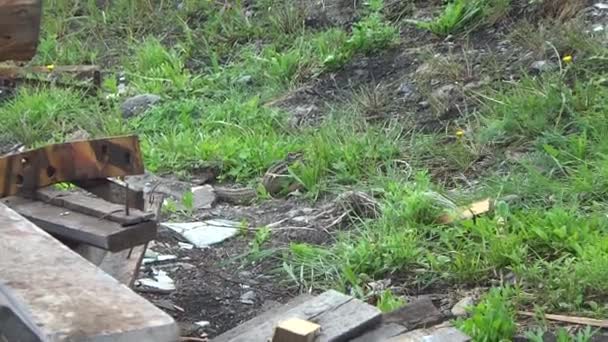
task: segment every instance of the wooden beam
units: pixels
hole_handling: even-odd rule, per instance
[[[137,246],[118,252],[109,252],[100,248],[84,244],[82,244],[74,248],[75,253],[76,252],[108,274],[123,284],[131,288],[137,278],[139,270],[148,244]]]
[[[39,38],[42,9],[42,5],[41,0],[0,0],[0,61],[11,60],[24,61],[28,61],[33,58],[36,53]]]
[[[41,201],[91,216],[108,220],[119,223],[124,226],[132,225],[150,220],[154,217],[154,213],[145,213],[135,208],[129,208],[129,215],[126,215],[125,204],[117,204],[111,203],[102,199],[89,196],[79,193],[60,191],[50,188],[46,188],[36,191],[36,198]]]
[[[148,221],[125,227],[120,224],[82,214],[41,202],[18,197],[3,198],[3,202],[23,216],[30,220],[46,231],[60,238],[75,242],[87,244],[114,252],[137,246],[152,240],[156,237],[157,225],[155,221]]]
[[[128,200],[130,206],[139,210],[144,211],[145,209],[145,205],[143,193],[143,189],[135,189],[131,187],[127,188],[122,184],[114,180],[105,178],[103,179],[93,179],[77,181],[72,182],[79,187],[109,202],[117,204],[123,204]]]
[[[0,198],[17,194],[31,197],[37,189],[57,183],[76,181],[100,178],[119,177],[144,173],[144,166],[141,157],[139,141],[136,135],[103,139],[78,141],[51,145],[17,154],[13,154],[0,158]]]
[[[68,341],[97,342],[106,341],[125,342],[129,341],[172,342],[178,340],[178,327],[172,318],[91,264],[43,231],[4,205],[0,203],[0,297],[6,298],[11,312],[20,314],[20,320],[33,328],[42,341]]]
[[[313,322],[321,326],[321,332],[317,340],[319,342],[338,341],[348,341],[358,336],[368,329],[375,327],[381,323],[381,313],[377,308],[346,295],[330,290],[305,302],[301,302],[297,305],[289,305],[279,310],[259,316],[244,324],[229,331],[214,339],[213,342],[223,342],[228,341],[232,342],[265,341],[272,338],[275,327],[281,322],[287,319],[301,319]]]

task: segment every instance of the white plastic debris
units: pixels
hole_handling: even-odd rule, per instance
[[[206,321],[198,321],[200,322],[195,322],[194,324],[202,328],[204,328],[210,325],[210,322]]]
[[[178,242],[179,247],[183,249],[190,250],[194,248],[194,245],[190,244],[191,243]]]
[[[137,280],[141,285],[167,291],[171,291],[175,290],[174,280],[168,276],[166,272],[162,270],[157,270],[159,271],[153,269],[155,279],[148,278],[144,278]]]
[[[235,236],[238,232],[239,223],[232,221],[220,219],[199,222],[177,223],[161,223],[161,225],[179,234],[196,247],[203,248],[219,243],[231,237]]]
[[[604,10],[608,9],[608,3],[597,3],[593,6],[596,7],[597,9]]]
[[[152,256],[148,257],[149,256],[144,257],[143,261],[143,264],[150,264],[150,263],[166,261],[171,260],[176,260],[178,257],[175,255],[162,255],[156,254],[156,256]]]

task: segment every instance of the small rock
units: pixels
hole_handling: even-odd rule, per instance
[[[418,103],[418,104],[421,110],[422,109],[428,109],[430,107],[430,103],[427,101],[422,101]]]
[[[539,60],[541,61],[536,61],[531,64],[530,67],[530,71],[535,74],[539,74],[545,72],[551,71],[556,69],[557,66],[553,63],[549,61],[543,60]]]
[[[254,291],[249,291],[240,296],[240,301],[241,303],[249,305],[253,305],[255,303],[256,295]]]
[[[121,106],[123,118],[127,119],[141,114],[150,108],[155,104],[161,100],[160,96],[152,94],[142,94],[126,99]]]
[[[434,91],[433,91],[432,95],[433,99],[439,102],[444,103],[449,103],[451,100],[457,88],[455,85],[451,84],[447,84],[443,86],[442,86]]]
[[[596,8],[602,10],[608,10],[608,3],[597,3],[593,6]]]
[[[474,305],[474,298],[470,296],[467,296],[462,299],[457,303],[454,306],[451,310],[452,315],[456,317],[460,317],[465,316],[468,314],[467,309],[472,306]]]
[[[217,199],[214,189],[211,185],[204,185],[200,186],[194,187],[193,186],[192,191],[194,202],[194,209],[211,209],[213,205]]]
[[[236,80],[236,83],[244,85],[252,84],[253,82],[253,77],[250,75],[244,75]]]
[[[198,321],[200,322],[195,322],[194,324],[202,328],[204,328],[210,325],[210,322],[206,321]]]
[[[74,141],[90,139],[92,135],[88,132],[82,129],[79,129],[71,133],[66,137],[66,141]]]
[[[412,96],[414,94],[415,90],[415,86],[410,82],[405,82],[401,83],[398,89],[398,93],[404,97],[404,98],[408,98]]]

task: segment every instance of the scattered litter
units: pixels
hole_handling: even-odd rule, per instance
[[[256,295],[254,291],[249,291],[245,293],[240,297],[240,302],[244,304],[251,305],[252,305],[255,303]]]
[[[156,256],[152,257],[144,257],[143,261],[143,264],[149,264],[157,262],[161,262],[171,260],[176,260],[178,257],[175,255],[159,255],[156,252]]]
[[[183,308],[176,305],[171,301],[166,299],[151,299],[150,301],[155,305],[160,308],[172,311],[176,311],[185,312]]]
[[[196,322],[193,324],[200,326],[202,328],[204,328],[210,325],[210,322],[206,321],[198,321],[200,322]]]
[[[66,216],[71,214],[71,212],[67,211],[60,213],[60,216]]]
[[[194,248],[194,245],[190,244],[191,243],[178,242],[179,247],[183,249],[190,250]]]
[[[196,247],[203,248],[219,243],[237,234],[240,223],[232,221],[220,219],[197,222],[179,223],[161,223],[161,225],[179,234]]]
[[[597,3],[593,6],[596,7],[597,9],[604,10],[608,9],[608,3]]]
[[[149,287],[167,291],[171,291],[175,290],[174,280],[168,276],[166,272],[162,270],[157,270],[159,271],[153,269],[155,279],[148,278],[144,278],[137,280],[141,285]]]

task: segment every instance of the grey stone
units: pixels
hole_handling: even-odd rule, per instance
[[[124,101],[121,107],[122,114],[125,119],[133,117],[141,114],[150,108],[161,100],[160,96],[152,94],[142,94],[131,97]]]
[[[415,90],[415,86],[410,82],[405,82],[401,83],[398,89],[398,94],[402,95],[404,98],[408,98],[412,96],[414,94]]]
[[[536,61],[531,64],[530,67],[530,71],[537,74],[554,70],[558,67],[553,63],[549,61],[543,60],[539,60],[541,61]]]
[[[459,317],[465,316],[468,314],[467,309],[472,306],[474,305],[474,298],[471,296],[467,296],[462,299],[454,305],[454,306],[451,310],[452,315]]]
[[[211,185],[205,185],[192,188],[192,192],[194,201],[194,209],[210,209],[215,203],[217,199],[214,189]]]
[[[251,305],[252,305],[255,303],[256,295],[254,291],[248,291],[241,295],[241,296],[239,301],[244,304]]]

